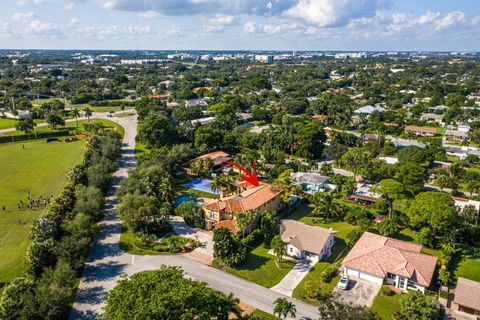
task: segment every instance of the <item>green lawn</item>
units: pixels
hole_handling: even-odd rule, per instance
[[[16,205],[19,200],[27,201],[27,189],[34,196],[46,196],[55,195],[63,186],[66,174],[73,166],[81,162],[85,140],[67,143],[63,142],[54,142],[48,143],[43,139],[34,141],[25,141],[21,143],[8,143],[0,144],[0,282],[6,282],[22,274],[24,257],[29,244],[28,234],[33,220],[42,215],[44,209],[18,211]]]
[[[332,279],[332,281],[328,283],[324,283],[320,278],[321,273],[329,266],[334,262],[338,265],[341,260],[347,255],[348,249],[343,239],[336,238],[336,242],[332,249],[332,254],[327,258],[315,264],[315,265],[305,277],[298,285],[293,292],[293,297],[304,301],[313,304],[318,305],[321,303],[318,301],[309,299],[307,295],[307,291],[305,284],[308,282],[319,288],[322,293],[326,294],[330,294],[333,289],[336,285],[341,275],[338,275]]]
[[[18,122],[18,120],[5,118],[0,118],[0,129],[4,129],[8,128],[15,127],[16,123]]]
[[[121,118],[130,117],[135,115],[135,113],[131,112],[124,112],[126,113],[121,113],[115,114],[115,117]]]
[[[320,278],[321,273],[331,264],[330,262],[322,261],[315,264],[315,265],[305,277],[298,285],[293,292],[293,297],[308,303],[316,305],[320,305],[320,301],[314,300],[309,299],[307,295],[308,291],[305,285],[307,282],[320,289],[321,292],[325,294],[330,294],[333,289],[336,285],[339,280],[340,275],[335,276],[329,283],[324,283]]]
[[[268,288],[270,288],[278,284],[291,269],[295,264],[286,260],[282,264],[282,268],[277,268],[275,261],[275,256],[268,254],[268,249],[264,248],[262,243],[260,245],[248,254],[246,259],[238,266],[234,268],[227,268],[227,272],[248,280]]]
[[[66,108],[75,108],[79,110],[83,110],[87,108],[89,108],[93,110],[91,111],[98,112],[118,111],[122,109],[118,106],[112,107],[114,106],[106,106],[94,107],[87,103],[83,104],[72,105],[69,101],[67,101],[66,106]],[[50,101],[52,99],[36,99],[32,100],[32,105],[36,105],[39,106],[46,103]]]
[[[252,314],[252,315],[257,317],[262,320],[275,320],[278,319],[274,316],[268,313],[258,309],[256,309]]]
[[[469,279],[480,282],[480,249],[465,249],[458,263],[455,273],[457,277],[461,277]]]
[[[379,315],[381,319],[387,320],[391,320],[393,313],[399,310],[400,306],[399,302],[401,295],[397,293],[392,296],[382,296],[380,293],[376,296],[371,309]]]

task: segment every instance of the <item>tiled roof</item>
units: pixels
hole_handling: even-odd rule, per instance
[[[459,277],[457,282],[457,286],[455,292],[454,302],[460,305],[477,310],[480,310],[480,282],[478,282],[460,277]]]
[[[424,127],[410,126],[406,126],[405,129],[405,131],[409,131],[418,132],[427,133],[436,134],[437,131],[436,128],[428,127]]]
[[[244,212],[251,209],[258,209],[264,204],[278,196],[282,192],[281,188],[268,184],[263,183],[256,187],[248,189],[239,194],[211,201],[203,205],[206,210],[218,211],[225,210],[225,213],[232,213],[232,214]]]
[[[437,258],[420,252],[422,247],[421,245],[398,240],[367,232],[365,232],[348,254],[344,260],[343,265],[347,267],[365,272],[383,278],[388,273],[398,274],[408,278],[417,283],[424,286],[429,286],[433,276],[436,264]]]
[[[232,159],[229,154],[223,151],[215,151],[200,156],[190,160],[190,162],[194,162],[199,160],[202,159],[209,158],[213,160],[215,165],[218,165],[223,163]]]
[[[281,221],[281,238],[283,242],[291,244],[300,250],[306,251],[318,254],[323,249],[331,234],[336,234],[337,231],[320,227],[307,225],[298,221],[286,219]]]
[[[223,220],[215,223],[215,228],[224,228],[228,229],[233,233],[238,233],[239,231],[235,221],[234,220],[226,219],[228,220]]]

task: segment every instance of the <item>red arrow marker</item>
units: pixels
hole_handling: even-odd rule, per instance
[[[247,176],[241,176],[241,179],[251,184],[256,187],[257,186],[259,186],[259,182],[258,180],[256,168],[253,162],[252,161],[252,166],[254,171],[253,174],[248,170],[240,165],[231,161],[229,161],[225,162],[236,167],[242,171]]]

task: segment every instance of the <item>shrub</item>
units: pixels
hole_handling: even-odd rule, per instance
[[[418,232],[417,237],[417,241],[423,245],[427,247],[433,247],[434,243],[433,235],[431,229],[427,227],[424,227]]]
[[[380,295],[383,296],[391,296],[395,295],[395,292],[387,286],[382,286],[380,291]]]
[[[328,265],[322,272],[320,276],[321,280],[326,283],[330,283],[332,279],[336,276],[338,272],[338,268],[337,267],[333,265]]]
[[[354,229],[347,234],[345,240],[346,245],[350,247],[353,247],[360,237],[362,236],[363,232],[361,229]]]
[[[344,219],[347,223],[355,225],[359,225],[361,221],[364,224],[366,220],[370,221],[373,217],[373,215],[367,210],[361,207],[350,207],[347,214],[346,214]]]
[[[241,240],[242,243],[248,246],[251,246],[258,242],[262,239],[262,233],[260,229],[255,229],[247,236]]]

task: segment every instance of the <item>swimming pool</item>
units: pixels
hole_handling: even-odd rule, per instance
[[[178,207],[178,206],[191,200],[195,203],[198,203],[197,197],[195,195],[184,193],[186,194],[181,194],[177,196],[176,197],[174,201],[174,207]]]
[[[215,194],[219,194],[219,190],[217,189],[212,191],[211,186],[212,181],[204,179],[197,179],[195,180],[190,182],[184,185],[186,188],[193,189],[201,191]]]

